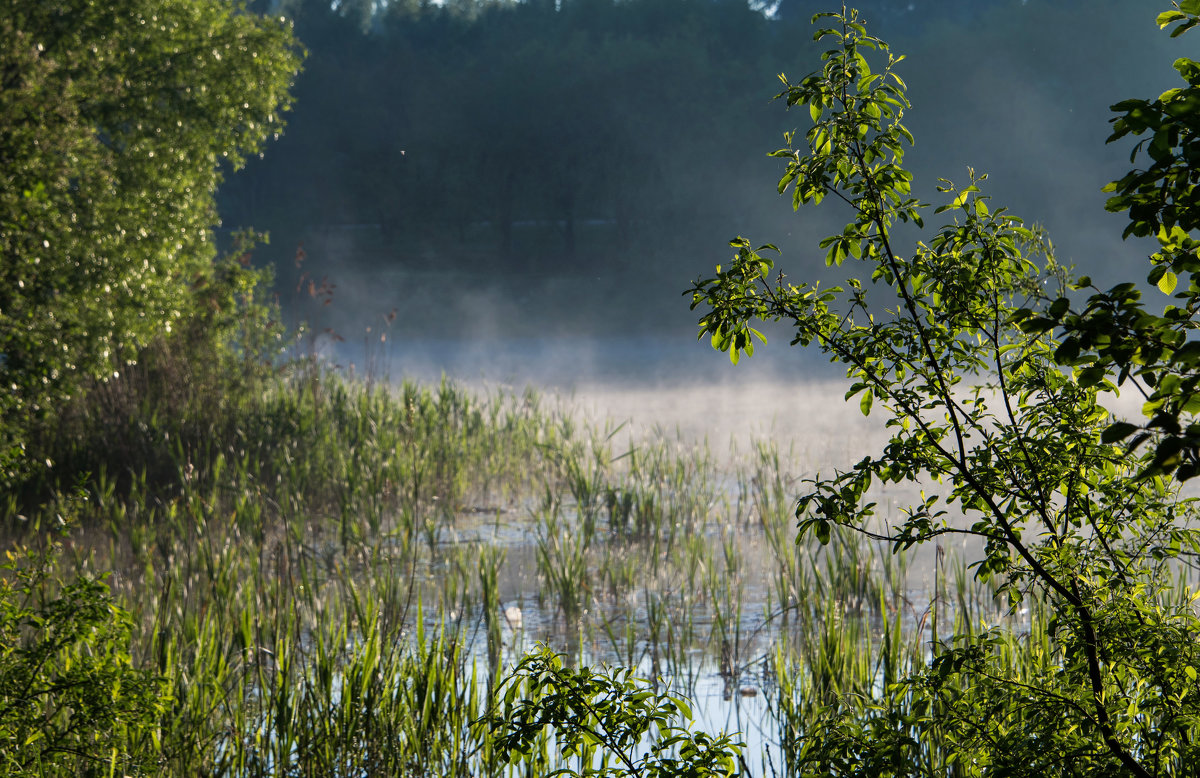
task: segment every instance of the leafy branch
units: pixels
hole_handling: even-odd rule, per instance
[[[836,44],[822,55],[824,67],[783,91],[788,107],[806,106],[813,123],[801,143],[789,132],[786,147],[771,154],[787,161],[778,191],[792,190],[793,207],[817,206],[828,196],[852,208],[853,221],[820,242],[828,267],[853,261],[869,278],[830,288],[786,283],[767,245],[757,249],[738,237],[733,262],[690,288],[693,308],[703,308],[699,332],[735,361],[763,337],[752,321],[784,321],[794,329],[793,345],[813,345],[844,367],[863,414],[882,404],[892,434],[883,453],[831,478],[816,477],[796,505],[800,529],[828,542],[832,525],[845,525],[901,550],[954,531],[986,539],[983,556],[973,564],[979,579],[995,579],[1013,603],[1033,593],[1053,614],[1047,629],[1060,663],[1031,681],[991,671],[991,638],[966,624],[960,639],[978,661],[962,664],[964,683],[989,677],[988,715],[971,710],[967,695],[911,685],[892,702],[914,711],[921,688],[946,721],[973,722],[969,742],[986,751],[1014,721],[1041,718],[1035,729],[1071,751],[1082,747],[1095,766],[1147,777],[1179,763],[1195,741],[1187,725],[1197,692],[1181,693],[1162,663],[1145,660],[1147,650],[1194,668],[1197,656],[1188,635],[1200,633],[1195,613],[1157,583],[1173,559],[1198,548],[1193,506],[1162,478],[1186,444],[1171,444],[1172,423],[1192,400],[1200,410],[1200,350],[1179,340],[1200,307],[1200,264],[1186,230],[1190,187],[1163,198],[1164,182],[1191,187],[1198,173],[1188,134],[1200,101],[1181,104],[1178,89],[1153,104],[1119,104],[1128,113],[1118,132],[1135,132],[1150,113],[1184,123],[1149,145],[1159,167],[1113,185],[1122,195],[1110,203],[1146,219],[1147,204],[1170,241],[1171,262],[1187,267],[1180,251],[1196,261],[1189,304],[1155,321],[1130,301],[1119,322],[1072,313],[1068,291],[1089,284],[1056,263],[1046,237],[1001,208],[992,209],[973,170],[965,188],[940,181],[945,201],[933,211],[952,219],[906,254],[897,249],[897,224],[923,228],[926,205],[912,197],[912,175],[902,167],[904,146],[914,141],[901,122],[908,103],[895,56],[844,7],[841,14],[817,14],[813,22],[837,21],[814,35]],[[1150,423],[1167,431],[1154,454],[1136,458],[1120,441],[1134,426],[1113,421],[1098,399],[1131,375],[1154,389],[1148,408],[1166,408]],[[889,530],[881,527],[867,494],[875,481],[937,487]],[[850,751],[866,760],[861,720],[851,739],[816,751],[837,762]],[[1039,711],[1004,702],[1003,687],[1020,697],[1033,688],[1041,698],[1065,701]],[[1028,764],[1049,765],[1046,746],[1031,735],[1022,746]],[[1087,310],[1112,311],[1137,297],[1122,287]],[[1093,746],[1081,746],[1079,727],[1050,714],[1052,709],[1080,715]],[[1191,21],[1197,9],[1183,2],[1159,24]],[[943,728],[933,715],[913,718],[900,727]],[[1200,70],[1180,61],[1175,66],[1185,77],[1200,76]],[[1110,629],[1113,612],[1124,609],[1121,632]],[[904,738],[883,739],[879,748],[903,748]],[[874,73],[867,53],[886,58]],[[1155,612],[1133,601],[1150,596]]]

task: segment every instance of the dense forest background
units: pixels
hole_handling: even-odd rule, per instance
[[[819,60],[809,18],[830,4],[821,0],[786,0],[767,8],[740,0],[452,0],[436,4],[420,0],[276,0],[251,4],[256,10],[290,16],[308,53],[285,134],[219,190],[223,237],[249,226],[271,234],[254,261],[277,266],[277,288],[286,310],[351,336],[394,309],[400,332],[454,337],[695,331],[681,289],[732,253],[724,245],[736,235],[779,245],[787,263],[808,263],[800,277],[811,278],[822,260],[816,241],[841,227],[791,212],[790,202],[773,191],[782,167],[768,156],[789,129],[806,129],[809,119],[773,101],[779,72],[798,79]],[[916,145],[909,157],[921,196],[932,198],[938,175],[964,180],[968,163],[989,174],[994,201],[1049,229],[1061,256],[1104,281],[1142,255],[1120,244],[1121,219],[1104,214],[1101,186],[1128,168],[1127,150],[1103,146],[1114,96],[1147,92],[1173,57],[1168,38],[1157,33],[1148,4],[1115,0],[863,0],[859,4],[871,28],[909,58],[898,70],[909,82]],[[321,279],[338,304],[322,307]],[[303,248],[303,267],[292,261]]]

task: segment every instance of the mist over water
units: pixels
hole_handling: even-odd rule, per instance
[[[226,183],[221,210],[227,230],[251,224],[272,234],[255,261],[275,262],[282,304],[290,317],[336,331],[351,350],[379,334],[381,318],[394,309],[392,376],[453,377],[566,388],[585,383],[659,384],[756,379],[768,372],[793,380],[827,368],[777,338],[745,367],[734,369],[693,341],[695,319],[683,290],[732,255],[725,242],[738,235],[781,247],[780,266],[793,282],[839,283],[863,267],[826,268],[817,243],[851,217],[835,203],[797,213],[774,190],[783,165],[765,155],[781,145],[784,131],[806,129],[809,116],[772,101],[781,71],[794,81],[821,66],[808,18],[832,4],[794,0],[780,4],[771,20],[738,12],[746,49],[724,45],[739,28],[717,29],[709,52],[706,36],[678,41],[688,13],[706,14],[706,4],[644,21],[639,4],[620,4],[591,22],[564,9],[540,26],[506,7],[468,21],[484,43],[425,59],[410,36],[442,34],[419,17],[390,16],[358,33],[336,20],[299,17],[298,29],[311,51],[289,127],[277,146]],[[1104,285],[1142,278],[1147,246],[1119,238],[1125,221],[1104,211],[1103,185],[1128,171],[1128,143],[1105,146],[1113,102],[1154,95],[1173,85],[1170,64],[1182,48],[1154,27],[1154,4],[1119,2],[889,2],[869,0],[859,4],[870,31],[892,43],[913,104],[904,119],[917,141],[906,157],[918,196],[936,204],[939,177],[966,184],[968,166],[991,177],[982,187],[993,203],[1046,228],[1061,260]],[[294,288],[298,272],[336,284],[333,305],[315,311]],[[518,26],[530,47],[514,65],[506,24]],[[570,73],[581,79],[599,67],[589,101],[579,102]],[[897,233],[902,252],[944,221],[930,213],[924,233]],[[645,40],[645,50],[605,50],[611,36]],[[554,25],[596,33],[567,44]],[[299,245],[307,252],[306,265],[294,273],[289,260]],[[564,56],[572,67],[550,67]]]

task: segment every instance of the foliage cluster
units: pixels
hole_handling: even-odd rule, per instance
[[[152,671],[134,666],[129,651],[132,624],[129,614],[115,605],[104,582],[83,575],[64,583],[54,574],[55,543],[41,550],[9,549],[0,582],[0,763],[9,775],[96,775],[135,774],[156,761],[158,723],[170,702],[167,689]],[[141,747],[132,749],[117,747],[131,733]]]
[[[208,327],[213,317],[238,317],[236,306],[258,279],[227,263],[219,266],[210,232],[216,221],[214,191],[226,171],[238,167],[280,129],[300,59],[288,25],[251,14],[232,4],[205,0],[92,2],[81,0],[29,3],[9,0],[0,14],[0,68],[5,76],[0,101],[0,381],[0,480],[9,484],[32,459],[22,453],[31,432],[53,425],[62,405],[78,395],[86,382],[104,383],[120,376],[155,341],[189,351],[186,359],[204,360],[227,345],[224,327]]]
[[[997,632],[975,625],[934,646],[928,669],[831,708],[799,740],[796,768],[804,775],[1175,775],[1195,768],[1200,662],[1194,589],[1170,585],[1173,570],[1190,565],[1200,548],[1195,504],[1166,473],[1185,479],[1197,474],[1188,445],[1197,379],[1192,341],[1197,299],[1194,185],[1200,168],[1195,153],[1197,63],[1183,58],[1175,66],[1189,84],[1155,100],[1120,102],[1112,140],[1149,131],[1149,165],[1110,185],[1109,209],[1130,212],[1129,235],[1156,235],[1161,245],[1150,279],[1170,294],[1177,271],[1193,274],[1190,288],[1159,315],[1146,313],[1135,283],[1092,294],[1082,312],[1072,310],[1078,291],[1091,285],[1056,263],[1046,238],[985,197],[974,171],[965,185],[940,182],[944,202],[934,209],[913,196],[913,176],[901,163],[912,136],[901,122],[909,101],[887,44],[866,32],[855,11],[818,15],[817,39],[833,41],[821,69],[795,84],[784,78],[786,104],[806,108],[813,126],[774,154],[787,163],[778,191],[790,190],[796,208],[835,199],[848,207],[853,221],[821,242],[828,266],[854,263],[863,273],[840,288],[788,283],[765,248],[738,238],[734,260],[692,288],[693,306],[702,308],[701,335],[732,357],[753,353],[756,320],[785,321],[794,330],[793,344],[813,345],[845,368],[864,415],[882,408],[892,435],[883,452],[829,478],[815,478],[796,508],[801,530],[826,541],[834,527],[846,526],[901,549],[954,536],[974,536],[985,549],[974,565],[978,579],[996,583],[1011,602],[1045,601],[1049,660],[1017,672],[1001,658]],[[915,484],[923,496],[894,526],[879,520],[865,495],[872,482]],[[1147,424],[1113,419],[1101,401],[1119,385],[1146,395]],[[1158,17],[1178,35],[1198,22],[1200,8],[1189,0]],[[946,222],[909,246],[907,224],[921,230],[931,210]],[[1140,429],[1132,446],[1119,442]]]
[[[560,770],[563,775],[593,775],[601,778],[682,776],[696,778],[733,775],[741,770],[739,745],[726,735],[712,736],[686,728],[692,709],[684,699],[650,687],[648,683],[634,679],[630,668],[605,671],[567,667],[560,656],[545,648],[523,657],[499,694],[503,702],[492,715],[500,734],[495,743],[497,757],[516,763],[529,757],[539,745],[544,748],[546,729],[554,731],[556,749],[562,757],[577,766]]]
[[[1159,250],[1152,254],[1148,282],[1176,300],[1159,312],[1148,310],[1136,285],[1124,284],[1102,291],[1083,278],[1076,285],[1092,292],[1083,308],[1072,306],[1068,300],[1056,301],[1044,317],[1026,327],[1059,326],[1063,336],[1054,357],[1062,364],[1078,368],[1082,382],[1089,385],[1113,374],[1120,385],[1133,378],[1133,387],[1145,396],[1146,429],[1129,443],[1132,451],[1148,440],[1156,447],[1146,474],[1174,474],[1181,481],[1200,475],[1200,424],[1188,423],[1200,409],[1200,345],[1192,338],[1200,324],[1200,261],[1195,233],[1200,229],[1200,118],[1200,62],[1182,56],[1173,65],[1186,84],[1166,91],[1154,100],[1134,99],[1118,102],[1110,142],[1130,136],[1148,136],[1134,146],[1129,161],[1144,164],[1106,187],[1109,210],[1130,215],[1123,236],[1151,237],[1159,243]],[[1196,26],[1200,5],[1187,0],[1157,17],[1160,27],[1174,26],[1170,35],[1175,38]],[[1137,430],[1137,425],[1127,422],[1110,427],[1106,440],[1123,441]]]

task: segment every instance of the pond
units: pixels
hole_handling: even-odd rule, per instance
[[[629,667],[650,684],[692,699],[696,730],[738,732],[754,775],[787,774],[793,739],[832,701],[878,697],[887,682],[927,662],[932,643],[965,624],[1008,624],[1017,640],[1032,616],[1010,611],[964,567],[979,549],[945,542],[900,555],[859,533],[835,532],[828,545],[796,537],[795,501],[806,482],[879,451],[886,437],[882,418],[844,402],[845,384],[821,364],[756,361],[733,368],[712,350],[679,351],[651,339],[615,343],[491,343],[455,351],[447,344],[412,344],[391,354],[393,376],[358,373],[355,381],[304,376],[246,409],[231,432],[179,439],[180,428],[159,419],[139,419],[136,438],[162,452],[152,471],[115,473],[101,462],[82,497],[65,496],[37,521],[79,513],[87,521],[64,542],[63,569],[105,574],[118,605],[131,616],[133,661],[156,668],[178,715],[165,737],[204,774],[254,775],[287,763],[316,774],[358,775],[377,766],[422,764],[433,774],[476,774],[490,741],[477,730],[494,687],[526,653],[545,643],[573,665]],[[875,530],[899,520],[920,489],[875,484],[866,496],[876,504]],[[422,374],[419,353],[436,354],[464,373]],[[355,365],[365,354],[345,353],[337,361]],[[410,369],[424,384],[399,381]]]

